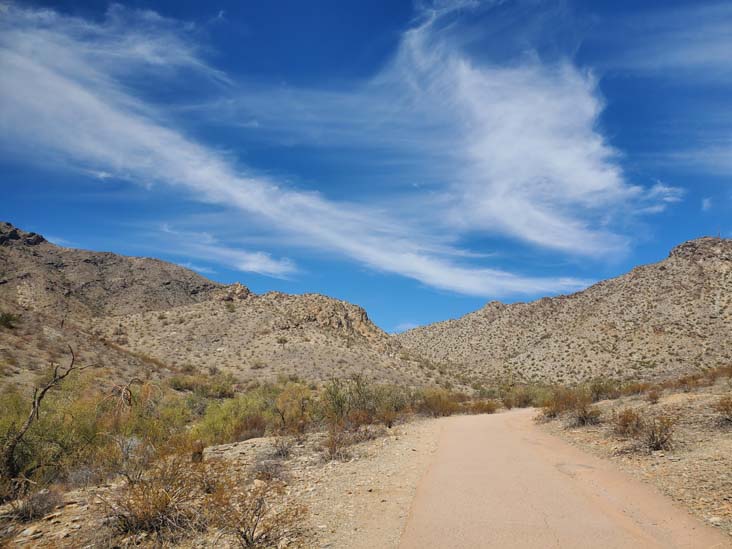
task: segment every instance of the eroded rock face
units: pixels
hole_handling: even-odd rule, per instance
[[[107,252],[96,252],[60,247],[48,242],[42,235],[24,231],[6,222],[0,222],[0,299],[6,299],[24,308],[56,318],[80,319],[93,316],[116,315],[148,310],[160,310],[201,301],[209,298],[208,293],[223,286],[180,266],[150,258],[127,257]]]
[[[37,233],[24,231],[15,227],[11,224],[7,222],[0,222],[0,246],[10,246],[14,245],[25,246],[34,246],[46,242],[45,238]]]
[[[254,295],[247,287],[237,282],[225,287],[215,292],[214,298],[219,301],[231,302],[244,300]]]
[[[693,240],[681,244],[671,250],[669,257],[681,258],[696,261],[711,260],[732,261],[732,239],[726,239],[711,237],[706,237]]]

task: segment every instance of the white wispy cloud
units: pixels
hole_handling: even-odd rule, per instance
[[[113,7],[104,21],[97,23],[42,10],[5,6],[0,13],[0,116],[3,144],[18,143],[109,176],[184,189],[198,200],[239,210],[243,224],[273,225],[278,232],[381,271],[400,274],[436,288],[480,296],[568,291],[587,285],[587,281],[564,277],[532,277],[465,262],[475,254],[458,246],[459,239],[473,234],[502,234],[544,247],[574,254],[603,255],[625,249],[627,239],[593,220],[639,197],[644,191],[626,182],[616,154],[595,128],[602,105],[593,76],[565,63],[547,67],[532,59],[510,67],[475,63],[453,43],[454,25],[443,25],[441,17],[456,5],[446,3],[437,10],[424,11],[420,23],[405,33],[394,60],[372,79],[352,90],[333,92],[314,90],[277,91],[261,87],[258,94],[239,94],[233,105],[241,111],[243,101],[254,114],[239,119],[258,122],[252,130],[316,134],[325,142],[340,140],[372,148],[380,138],[395,160],[424,161],[435,176],[431,193],[388,197],[398,205],[338,203],[318,193],[299,191],[245,167],[214,148],[189,137],[167,117],[165,109],[137,95],[130,83],[143,75],[176,77],[187,70],[233,87],[232,79],[205,63],[189,26],[153,14]],[[214,243],[187,248],[189,257],[217,260],[240,269],[284,277],[295,271],[294,263],[263,252],[244,251]]]
[[[712,208],[713,204],[712,199],[708,197],[706,197],[702,199],[701,203],[701,207],[702,211],[708,211]]]
[[[605,26],[615,33],[615,37],[605,36],[607,40],[616,41],[618,32],[623,34],[622,48],[614,48],[607,63],[609,67],[654,74],[666,78],[679,78],[681,72],[686,79],[693,72],[697,81],[728,80],[732,78],[732,59],[729,54],[732,49],[732,34],[729,29],[732,24],[732,5],[728,2],[694,2],[685,6],[642,9],[633,16],[615,26]]]
[[[166,246],[175,251],[175,254],[210,261],[243,272],[250,272],[278,278],[285,278],[297,272],[297,268],[294,262],[288,258],[274,259],[269,253],[258,251],[249,251],[221,244],[212,234],[177,230],[167,225],[162,225],[161,230],[166,236]],[[203,272],[208,272],[201,267],[191,266],[190,268]]]

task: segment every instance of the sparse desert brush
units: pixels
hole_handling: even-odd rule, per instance
[[[721,424],[728,425],[732,425],[732,395],[726,395],[719,398],[719,400],[715,403],[714,407],[715,411],[719,414],[719,419]]]
[[[643,421],[643,426],[640,433],[640,441],[645,449],[651,451],[670,450],[673,446],[673,439],[676,422],[675,419],[667,415],[659,415]]]
[[[645,392],[650,388],[650,384],[644,382],[640,382],[633,381],[621,384],[621,394],[628,396],[633,395],[637,395],[641,394]]]
[[[689,392],[700,385],[700,376],[694,374],[690,375],[684,376],[676,380],[675,384],[676,388],[680,389],[684,392]]]
[[[329,461],[338,460],[345,460],[351,456],[347,450],[347,448],[350,442],[346,433],[342,427],[336,424],[333,424],[329,426],[326,438],[323,444],[323,452],[325,459]]]
[[[594,378],[589,384],[589,389],[593,403],[601,400],[612,399],[618,399],[621,395],[621,389],[620,384],[616,380],[605,378]]]
[[[660,394],[658,390],[654,388],[654,389],[649,390],[646,396],[646,400],[651,404],[656,404],[659,402],[660,398]]]
[[[377,385],[374,390],[374,396],[376,403],[376,415],[375,419],[390,429],[398,417],[407,413],[409,406],[409,400],[408,395],[403,388],[393,385]]]
[[[472,414],[492,414],[496,412],[498,408],[498,403],[493,400],[475,400],[467,403],[467,411]]]
[[[572,424],[576,426],[584,426],[596,424],[600,422],[601,414],[600,410],[589,402],[583,401],[579,401],[571,411]]]
[[[220,374],[206,378],[202,376],[186,375],[176,375],[168,379],[168,384],[173,390],[191,392],[205,398],[231,398],[235,395],[233,388],[235,381],[230,375],[225,375]]]
[[[272,457],[279,459],[285,459],[289,457],[292,451],[293,444],[293,440],[289,437],[285,436],[279,436],[274,439],[272,446]]]
[[[34,491],[11,503],[10,518],[20,522],[30,522],[41,518],[49,514],[57,507],[63,503],[63,499],[59,491],[55,489],[43,489]]]
[[[145,477],[132,482],[128,482],[108,499],[103,499],[101,503],[113,529],[122,534],[143,532],[155,534],[159,542],[178,538],[189,532],[202,530],[206,527],[199,501],[202,495],[202,486],[199,473],[189,459],[179,455],[164,458],[152,463]]]
[[[235,398],[212,403],[208,406],[203,417],[193,428],[193,435],[211,444],[219,444],[240,441],[263,436],[266,431],[268,421],[266,416],[268,412],[266,403],[261,393],[255,391]]]
[[[269,459],[258,459],[253,466],[253,473],[256,480],[264,481],[283,480],[285,475],[284,467],[280,461]]]
[[[285,499],[283,482],[276,481],[256,481],[248,489],[242,490],[232,486],[225,490],[220,490],[208,498],[207,507],[212,525],[219,529],[220,537],[225,536],[244,548],[262,548],[281,547],[284,540],[295,540],[302,535],[304,519],[307,513],[306,508]]]
[[[641,416],[635,409],[630,408],[626,408],[614,414],[613,421],[614,432],[621,436],[636,436],[643,430],[643,422]]]
[[[451,392],[445,389],[432,387],[434,388],[425,388],[418,392],[417,401],[417,410],[421,413],[435,417],[449,416],[456,413],[459,409],[459,405],[454,396]]]
[[[300,434],[304,433],[312,421],[313,393],[308,387],[302,384],[294,382],[288,382],[278,394],[272,394],[269,399],[269,405],[279,419],[279,430],[286,433],[296,434]]]
[[[549,419],[553,419],[570,410],[574,407],[577,400],[577,392],[573,389],[562,387],[557,387],[552,390],[549,396],[544,403],[542,413],[544,418]]]

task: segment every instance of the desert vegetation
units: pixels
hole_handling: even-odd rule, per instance
[[[307,510],[285,496],[277,460],[288,457],[294,440],[314,432],[323,434],[320,450],[323,461],[349,459],[351,446],[383,435],[387,430],[413,416],[442,417],[457,413],[494,413],[498,407],[498,400],[454,392],[440,387],[409,388],[370,382],[360,376],[336,378],[322,384],[306,383],[292,376],[269,383],[255,383],[241,389],[231,377],[214,371],[202,376],[188,368],[164,382],[134,378],[125,383],[103,388],[93,372],[77,367],[72,358],[69,366],[53,366],[51,373],[42,373],[32,394],[17,386],[4,386],[0,395],[0,440],[3,449],[2,494],[5,522],[33,521],[53,512],[59,494],[73,489],[111,483],[116,487],[99,496],[96,509],[105,516],[109,539],[143,533],[160,542],[212,531],[246,547],[272,546],[276,537],[298,538],[297,521]],[[202,457],[205,446],[234,443],[267,435],[274,438],[272,456],[239,479]],[[219,511],[213,516],[205,510],[214,508]]]

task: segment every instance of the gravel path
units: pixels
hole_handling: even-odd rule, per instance
[[[493,415],[451,417],[445,420],[437,449],[429,468],[419,485],[400,544],[402,549],[519,547],[524,548],[693,548],[730,547],[729,537],[700,522],[651,487],[618,470],[612,463],[587,454],[538,428],[533,422],[534,410],[517,410]]]

